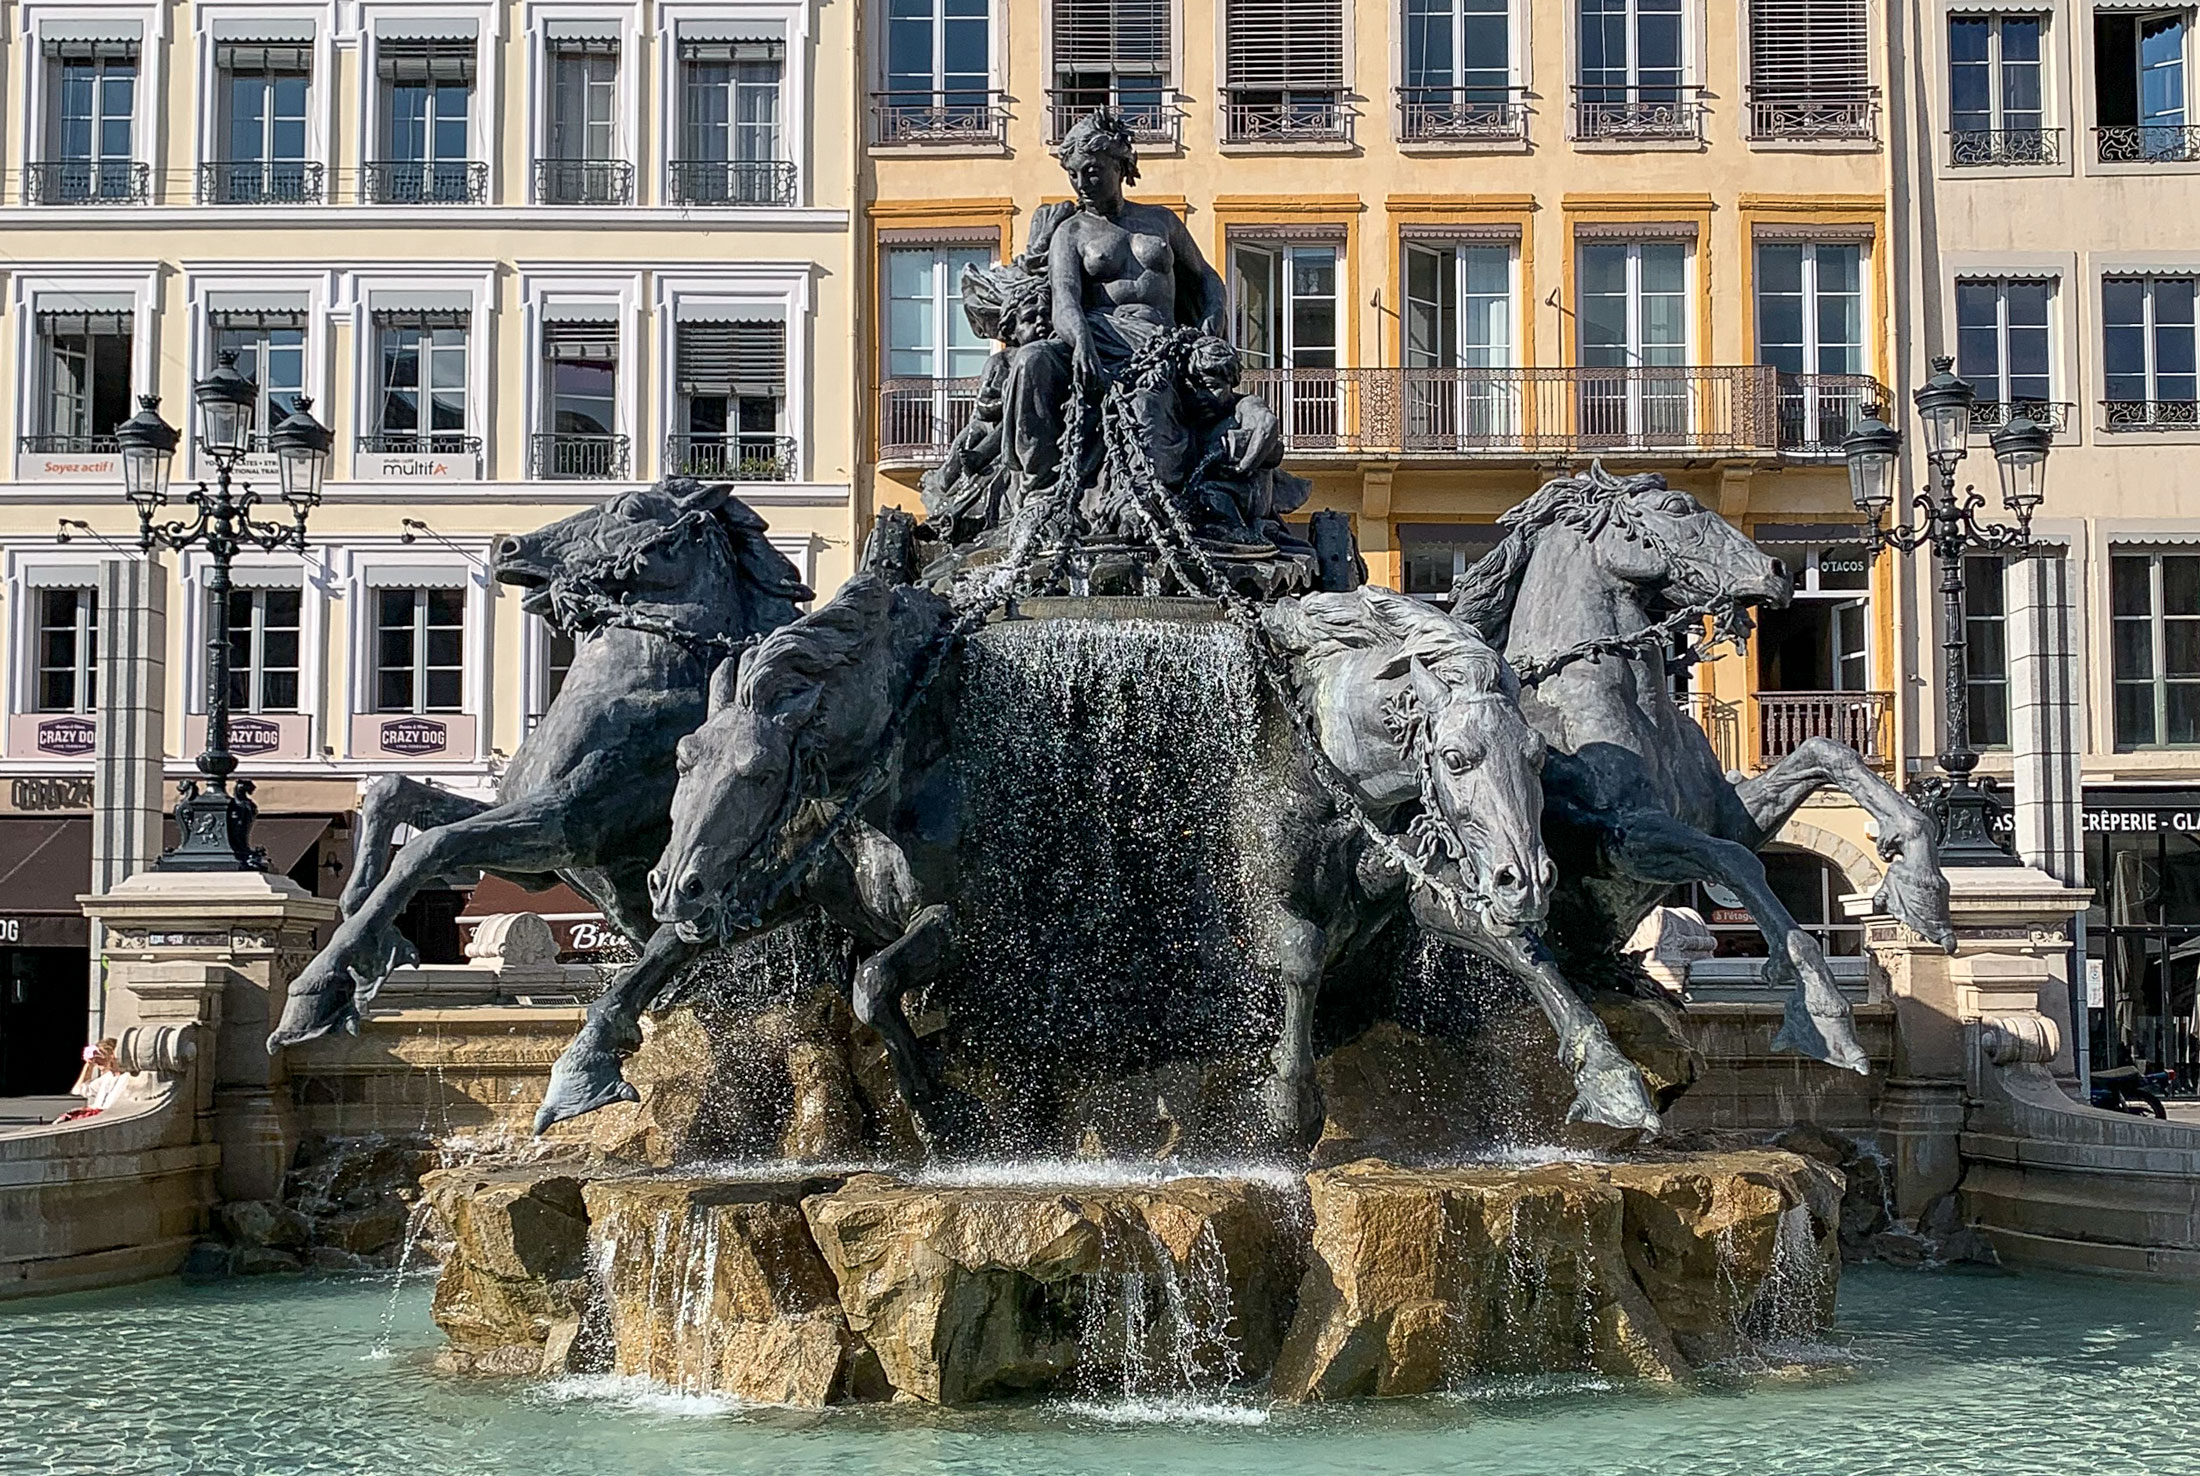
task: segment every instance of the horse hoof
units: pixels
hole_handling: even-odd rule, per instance
[[[578,1040],[555,1062],[545,1096],[534,1120],[533,1131],[538,1135],[560,1122],[578,1118],[615,1102],[639,1102],[639,1092],[622,1077],[620,1059],[614,1052],[596,1048],[583,1048]]]
[[[287,996],[283,1016],[267,1038],[266,1048],[271,1057],[283,1048],[326,1036],[340,1029],[357,1036],[361,1027],[358,1008],[346,981],[339,979],[324,979],[316,986],[308,979],[294,984]]]
[[[1822,1015],[1811,1012],[1799,1000],[1791,998],[1784,1012],[1782,1024],[1772,1043],[1773,1052],[1797,1054],[1864,1075],[1870,1072],[1869,1059],[1855,1035],[1851,1016],[1845,1011],[1837,1015]]]
[[[1662,1125],[1638,1066],[1615,1050],[1609,1060],[1590,1059],[1575,1076],[1577,1094],[1566,1115],[1567,1123],[1585,1122],[1622,1131],[1638,1131],[1647,1136],[1656,1136]]]

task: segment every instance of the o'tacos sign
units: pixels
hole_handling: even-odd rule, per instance
[[[38,722],[35,732],[35,746],[43,753],[65,756],[75,756],[90,753],[96,745],[96,725],[91,718],[83,716],[64,716]]]
[[[423,756],[445,752],[449,745],[448,729],[443,722],[427,718],[408,717],[388,720],[381,724],[378,736],[379,745],[387,752],[408,756]]]

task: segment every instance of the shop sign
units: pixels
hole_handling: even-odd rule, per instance
[[[448,746],[448,730],[443,722],[422,718],[400,718],[383,722],[379,731],[379,744],[387,752],[405,756],[421,756],[443,753]]]
[[[426,482],[479,480],[479,456],[472,454],[399,453],[361,453],[355,459],[355,476],[362,480],[388,480]]]
[[[97,725],[90,717],[70,716],[41,721],[35,728],[35,745],[40,752],[65,756],[78,756],[92,752],[96,744]]]
[[[93,782],[87,778],[24,778],[11,781],[10,802],[15,812],[28,814],[85,811],[93,805]]]
[[[2148,834],[2164,832],[2200,833],[2200,809],[2153,810],[2149,809],[2087,809],[2083,815],[2083,830],[2088,833],[2139,833]]]
[[[257,717],[231,718],[229,733],[229,747],[233,753],[246,756],[271,753],[281,745],[281,731],[276,723]]]

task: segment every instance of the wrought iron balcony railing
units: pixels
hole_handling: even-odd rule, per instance
[[[87,435],[42,433],[19,436],[19,450],[26,454],[59,455],[110,455],[119,452],[119,443],[113,435]]]
[[[2104,428],[2110,431],[2187,431],[2200,429],[2200,400],[2103,400]]]
[[[1224,142],[1229,143],[1281,144],[1349,143],[1353,136],[1354,113],[1344,88],[1332,86],[1297,89],[1226,89],[1224,96]]]
[[[530,475],[537,479],[619,480],[629,476],[630,438],[622,434],[592,434],[553,432],[533,434],[530,439]]]
[[[1740,710],[1735,704],[1718,700],[1705,692],[1690,692],[1676,699],[1681,712],[1705,733],[1723,773],[1742,767],[1741,720]]]
[[[2147,124],[2096,127],[2095,132],[2097,160],[2102,163],[2182,163],[2200,160],[2200,126]]]
[[[26,162],[23,167],[23,198],[29,203],[41,205],[123,205],[148,203],[151,198],[151,172],[148,163],[124,160],[62,160]]]
[[[480,455],[482,448],[482,438],[453,432],[384,431],[363,433],[356,437],[356,450],[359,454],[418,455]]]
[[[2062,160],[2062,128],[2020,128],[1951,130],[1949,134],[1949,162],[1952,167],[2007,166],[2055,166]]]
[[[1787,757],[1811,737],[1825,737],[1856,751],[1872,768],[1892,769],[1892,693],[1849,691],[1757,692],[1759,738],[1757,759],[1760,766],[1767,766]]]
[[[872,94],[878,145],[946,144],[1005,144],[1007,119],[1006,94],[981,90],[951,91],[891,91]]]
[[[1700,87],[1633,88],[1576,86],[1574,90],[1574,138],[1578,141],[1700,141],[1704,114]]]
[[[796,200],[797,167],[792,161],[737,160],[703,161],[673,160],[668,166],[669,198],[673,204],[695,206],[792,205]]]
[[[1439,87],[1398,87],[1399,141],[1405,143],[1461,143],[1518,141],[1526,136],[1525,88]]]
[[[1870,375],[1842,374],[1782,374],[1778,377],[1781,454],[1800,459],[1835,460],[1842,456],[1842,442],[1864,414],[1865,407],[1887,404],[1889,391]]]
[[[483,204],[487,199],[488,167],[485,161],[454,161],[368,161],[359,168],[359,193],[362,204]]]
[[[953,378],[889,378],[882,383],[879,422],[879,459],[886,463],[931,463],[944,459],[947,449],[969,419],[975,404],[980,378],[974,376]]]
[[[1181,141],[1184,110],[1171,92],[1158,99],[1127,100],[1120,97],[1110,99],[1103,89],[1049,89],[1048,94],[1049,142],[1058,143],[1080,119],[1103,108],[1111,108],[1129,127],[1134,140],[1143,143],[1175,148]]]
[[[1749,106],[1750,138],[1756,141],[1870,141],[1877,137],[1878,102],[1870,97],[1817,97],[1786,94],[1752,93]]]
[[[748,482],[782,482],[794,480],[797,462],[797,444],[793,436],[764,433],[728,433],[714,434],[677,433],[667,438],[664,475]]]
[[[238,160],[203,162],[198,169],[197,185],[198,199],[203,204],[320,204],[327,198],[324,164],[309,160]]]
[[[535,203],[554,205],[621,206],[634,203],[634,166],[625,160],[542,159],[535,162],[533,185]]]
[[[2066,433],[2074,403],[2031,399],[2010,400],[1975,400],[1971,410],[1971,428],[1976,433],[1989,433],[2005,426],[2013,419],[2019,416],[2029,419],[2057,434]]]

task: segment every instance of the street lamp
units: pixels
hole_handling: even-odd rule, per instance
[[[181,550],[204,543],[210,557],[206,749],[195,762],[208,783],[184,781],[175,815],[181,835],[177,847],[163,854],[156,866],[167,871],[265,870],[265,854],[249,844],[254,814],[250,781],[230,782],[238,761],[230,749],[230,578],[233,556],[243,547],[304,552],[307,515],[317,503],[333,436],[311,415],[305,398],[268,436],[278,464],[282,496],[294,519],[289,526],[253,520],[250,512],[261,501],[248,482],[232,483],[237,464],[251,450],[258,386],[236,369],[236,354],[224,351],[214,373],[194,387],[200,449],[214,459],[215,487],[200,483],[187,499],[197,516],[156,524],[155,518],[167,501],[170,465],[180,434],[158,416],[158,397],[142,396],[139,413],[116,428],[127,496],[140,514],[140,548]]]
[[[2030,548],[2030,519],[2042,499],[2050,430],[2019,415],[1991,438],[2005,506],[2016,524],[1981,524],[1976,515],[1987,499],[1967,486],[1958,500],[1955,473],[1967,450],[1975,390],[1952,372],[1952,358],[1933,359],[1933,376],[1913,396],[1925,433],[1925,452],[1933,473],[1932,486],[1910,500],[1920,522],[1884,522],[1897,497],[1896,469],[1902,434],[1872,412],[1843,441],[1853,503],[1867,521],[1866,544],[1873,556],[1889,547],[1908,553],[1927,546],[1936,562],[1943,609],[1944,732],[1938,774],[1921,780],[1912,788],[1939,823],[1943,864],[1976,866],[2021,864],[1991,836],[1989,794],[1971,778],[1979,759],[1969,740],[1969,696],[1963,560],[1970,553],[2022,553]]]

